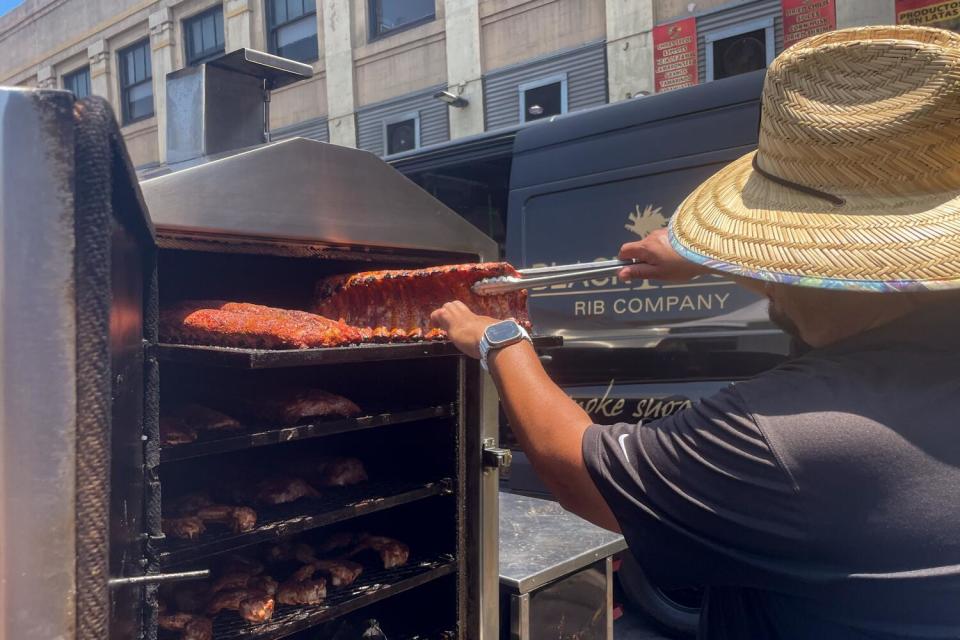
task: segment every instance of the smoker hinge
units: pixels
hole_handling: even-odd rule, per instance
[[[454,482],[452,478],[445,478],[440,480],[441,492],[442,495],[451,495],[455,492],[455,487]]]
[[[151,574],[139,576],[116,578],[112,578],[107,582],[111,588],[130,585],[155,584],[159,583],[180,581],[202,579],[210,577],[210,569],[187,571],[182,572],[159,574]]]
[[[486,468],[494,468],[502,470],[507,470],[510,466],[512,462],[512,452],[508,449],[501,448],[496,446],[496,440],[493,438],[485,438],[483,441],[483,466]]]

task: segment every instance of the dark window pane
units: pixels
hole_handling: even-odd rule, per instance
[[[64,76],[63,80],[64,84],[64,88],[72,92],[78,98],[84,98],[90,96],[90,77],[89,66]]]
[[[763,28],[752,32],[741,34],[713,42],[713,79],[719,79],[766,68],[766,33]]]
[[[303,14],[303,4],[302,0],[286,0],[287,14],[287,19],[292,20],[301,17]]]
[[[316,13],[316,0],[304,0],[304,13]]]
[[[562,112],[562,86],[560,81],[524,91],[525,103],[525,112],[522,119],[526,122],[561,114]]]
[[[215,23],[216,41],[218,48],[223,48],[225,44],[224,28],[223,23],[223,13],[222,9],[215,11],[214,16]]]
[[[388,124],[386,129],[387,141],[387,155],[390,155],[417,148],[416,140],[417,128],[417,124],[415,119],[409,119],[404,121]]]
[[[278,28],[275,35],[276,41],[276,53],[281,56],[300,61],[310,61],[318,59],[318,45],[315,15],[312,14]]]
[[[397,29],[434,17],[435,13],[435,0],[371,0],[371,8],[370,12],[372,25],[371,31],[373,35],[381,35]]]
[[[203,51],[207,51],[216,48],[215,22],[212,16],[208,16],[202,21],[203,43]]]
[[[119,52],[121,94],[124,124],[153,115],[154,111],[151,75],[151,63],[149,45],[149,40],[145,40]]]
[[[148,81],[131,88],[128,93],[128,105],[129,120],[133,121],[153,115],[153,101],[152,84]]]
[[[223,15],[221,5],[201,14],[190,18],[184,22],[188,64],[197,64],[211,58],[224,51]]]

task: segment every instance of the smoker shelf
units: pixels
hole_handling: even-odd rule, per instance
[[[365,573],[350,587],[331,590],[322,605],[297,607],[278,605],[274,616],[269,622],[261,624],[249,624],[230,612],[219,616],[214,623],[214,639],[219,640],[248,639],[273,640],[287,636],[414,588],[455,572],[456,564],[452,555],[442,554],[428,559],[413,559],[402,567]]]
[[[456,412],[452,403],[422,408],[390,412],[382,412],[355,418],[340,418],[328,419],[297,426],[287,426],[273,429],[257,428],[235,431],[225,435],[202,438],[196,442],[167,446],[161,449],[161,462],[167,462],[258,447],[379,427],[407,423],[434,418],[450,417]]]
[[[389,344],[368,344],[326,348],[281,350],[246,349],[223,347],[171,344],[160,343],[154,347],[154,353],[159,360],[204,365],[249,369],[260,369],[405,359],[455,355],[459,353],[451,341],[442,341]],[[562,345],[562,336],[538,336],[532,339],[536,348],[556,347]]]
[[[252,531],[237,534],[222,528],[210,529],[196,541],[169,538],[161,545],[159,557],[161,567],[169,567],[259,543],[275,540],[297,533],[450,492],[452,480],[444,479],[435,482],[395,481],[370,481],[355,486],[324,490],[325,496],[315,499],[305,498],[292,503],[257,508],[258,524]]]

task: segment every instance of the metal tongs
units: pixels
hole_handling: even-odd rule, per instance
[[[504,276],[482,279],[475,283],[472,287],[473,291],[480,295],[495,295],[524,289],[589,280],[601,276],[615,274],[624,267],[635,264],[636,260],[608,260],[588,263],[582,263],[523,269],[517,271],[520,277],[512,276]]]

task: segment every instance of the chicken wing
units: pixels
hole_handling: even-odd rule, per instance
[[[369,479],[363,464],[359,459],[352,457],[343,458],[335,458],[324,464],[320,472],[319,485],[325,487],[340,487],[358,484]]]
[[[207,608],[207,614],[215,615],[224,610],[235,610],[245,621],[257,623],[264,622],[272,617],[275,606],[274,598],[261,591],[242,588],[219,592],[212,598]]]
[[[411,551],[407,545],[392,538],[362,534],[355,548],[347,555],[351,557],[369,549],[378,553],[385,569],[389,569],[401,566],[407,563]]]
[[[201,519],[193,516],[186,517],[170,518],[163,518],[161,523],[163,533],[171,537],[188,540],[195,540],[206,531],[205,526]]]
[[[248,507],[237,507],[225,505],[210,505],[197,510],[195,515],[206,523],[215,523],[227,525],[236,533],[251,531],[255,528],[257,521],[256,511]]]
[[[291,576],[292,581],[305,581],[311,579],[318,571],[328,576],[333,587],[349,586],[363,573],[363,565],[347,560],[314,560],[304,565]]]
[[[320,497],[319,493],[305,481],[300,478],[284,476],[271,478],[261,483],[257,488],[256,498],[258,502],[268,505],[275,505],[293,502],[305,497]]]

